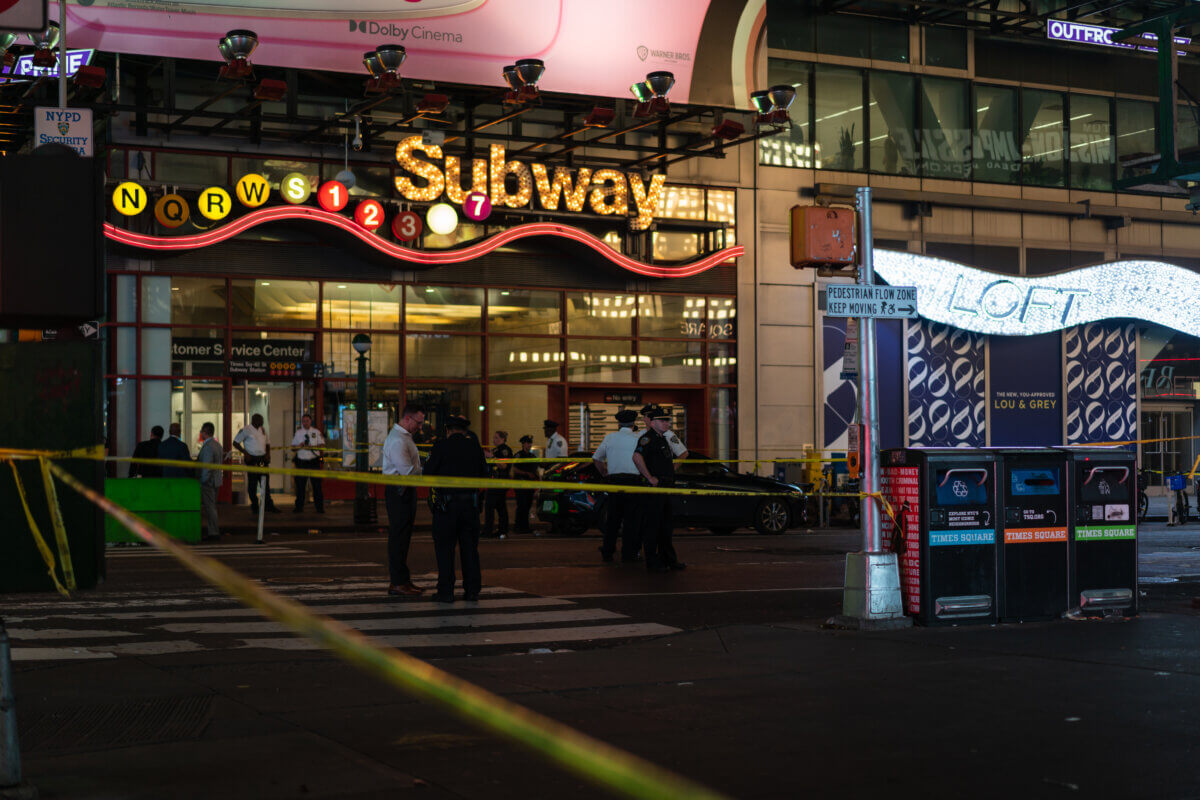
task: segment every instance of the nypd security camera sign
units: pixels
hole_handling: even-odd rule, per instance
[[[94,156],[94,144],[93,119],[91,109],[79,108],[37,107],[35,111],[35,147],[50,144],[59,144],[66,145],[82,156]]]

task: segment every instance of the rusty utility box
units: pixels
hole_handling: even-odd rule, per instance
[[[814,206],[794,206],[791,210],[790,219],[791,263],[793,267],[840,267],[854,264],[856,252],[855,211],[851,209]]]

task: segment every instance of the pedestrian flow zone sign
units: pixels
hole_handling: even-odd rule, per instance
[[[877,285],[831,284],[826,287],[824,309],[826,315],[837,317],[859,317],[900,319],[917,317],[917,288]]]

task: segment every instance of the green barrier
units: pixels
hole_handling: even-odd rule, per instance
[[[105,496],[181,542],[198,543],[201,539],[201,496],[199,482],[194,478],[126,478],[105,480]],[[110,515],[105,524],[106,543],[142,543],[143,539]]]

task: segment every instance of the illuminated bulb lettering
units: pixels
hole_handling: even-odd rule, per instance
[[[644,230],[649,227],[657,210],[661,205],[666,176],[662,174],[656,174],[651,176],[648,189],[642,183],[641,179],[635,174],[628,174],[628,180],[629,186],[634,199],[637,212],[637,217],[629,223],[632,230]]]
[[[462,205],[467,194],[474,192],[485,194],[489,192],[488,177],[488,162],[483,159],[472,159],[472,166],[471,189],[463,189],[461,181],[461,163],[459,157],[446,157],[445,162],[445,192],[447,197],[451,202]]]
[[[587,168],[580,169],[576,180],[572,183],[571,171],[563,167],[555,167],[553,182],[549,181],[546,166],[539,163],[533,163],[532,168],[538,191],[539,201],[543,208],[551,211],[558,210],[560,195],[564,201],[566,208],[574,213],[582,210],[591,181],[592,171]]]
[[[596,171],[593,175],[593,183],[595,187],[590,194],[589,203],[593,212],[603,215],[611,215],[615,214],[624,215],[628,213],[627,187],[625,176],[616,170],[603,169]]]
[[[529,167],[522,162],[514,161],[505,161],[505,149],[503,145],[493,144],[490,147],[490,171],[491,199],[493,206],[503,205],[513,209],[528,206],[532,198],[533,184]],[[516,194],[508,195],[505,186],[505,180],[508,173],[516,174],[518,186]]]
[[[420,136],[411,136],[399,142],[396,148],[396,160],[401,167],[413,175],[425,179],[426,186],[417,187],[410,178],[405,176],[396,176],[395,181],[396,190],[408,199],[417,202],[426,202],[435,200],[440,197],[445,189],[445,177],[438,167],[413,155],[414,150],[419,150],[432,159],[441,159],[443,154],[440,146],[432,144],[424,144]]]

